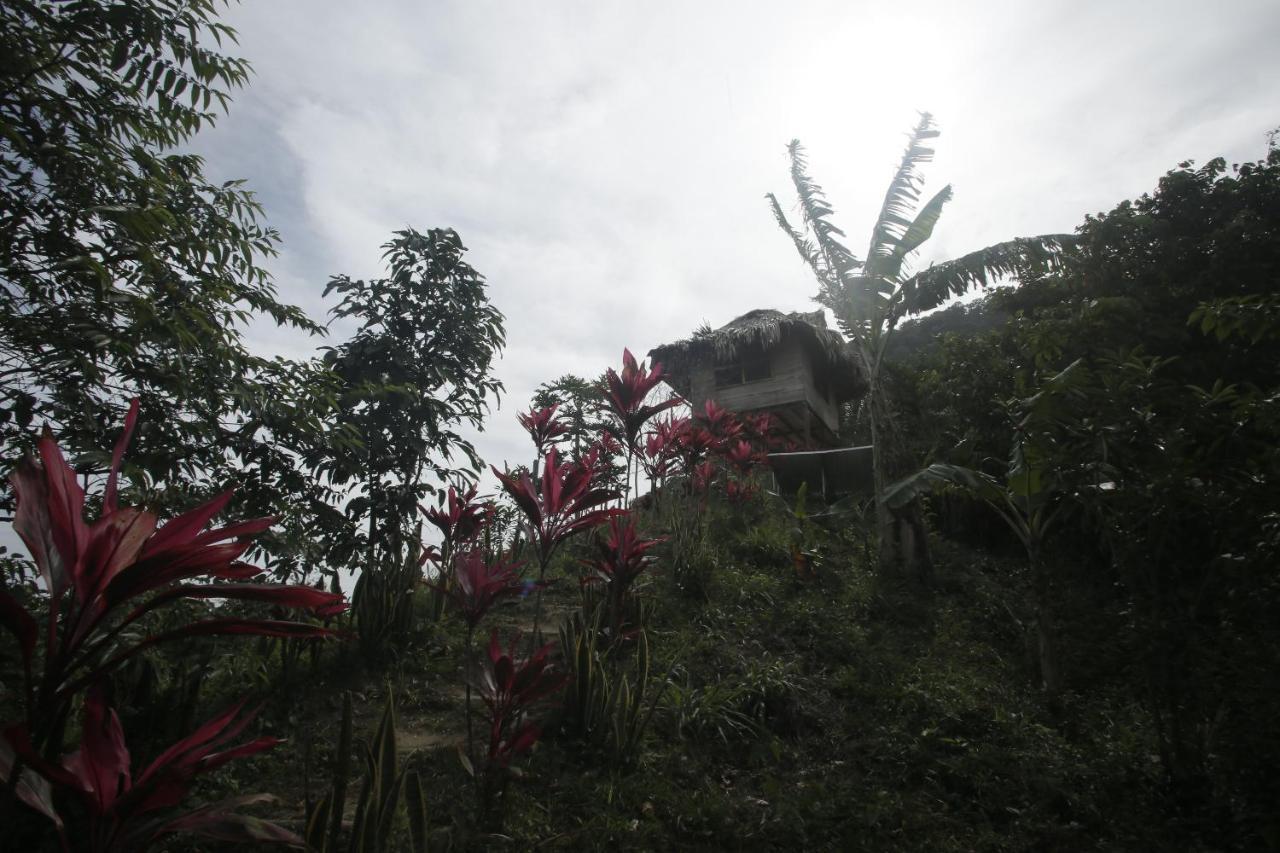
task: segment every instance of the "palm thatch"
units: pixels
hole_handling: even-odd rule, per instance
[[[753,353],[772,350],[787,341],[797,338],[808,353],[816,373],[825,374],[840,400],[850,399],[865,393],[867,385],[861,370],[846,342],[838,332],[828,327],[822,311],[785,313],[772,309],[756,309],[739,316],[716,330],[705,323],[689,338],[657,347],[648,353],[651,358],[665,367],[670,377],[669,381],[681,394],[688,395],[692,369],[709,362],[719,364],[730,363]]]

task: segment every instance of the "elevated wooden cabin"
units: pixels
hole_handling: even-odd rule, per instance
[[[654,348],[648,355],[665,366],[670,376],[669,383],[692,404],[695,413],[709,400],[736,412],[772,412],[781,432],[807,448],[836,448],[841,404],[864,393],[867,387],[861,372],[841,335],[827,327],[822,311],[786,313],[770,309],[757,309],[742,315],[716,330],[705,325],[690,338]]]

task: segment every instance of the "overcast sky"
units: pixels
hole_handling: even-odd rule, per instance
[[[456,227],[506,321],[508,345],[497,371],[508,393],[476,444],[488,462],[526,462],[531,447],[514,421],[537,385],[569,371],[589,377],[618,362],[624,344],[637,353],[688,334],[703,320],[717,326],[754,307],[812,311],[815,285],[762,199],[771,190],[790,200],[785,144],[798,136],[859,256],[918,110],[932,111],[942,131],[927,187],[952,183],[956,194],[920,261],[939,260],[1015,236],[1073,230],[1083,217],[1153,188],[1159,176],[1185,158],[1258,159],[1265,151],[1265,133],[1280,124],[1280,2],[1000,2],[977,3],[553,2],[251,0],[226,14],[257,74],[217,127],[197,140],[213,178],[247,178],[283,239],[283,253],[269,264],[283,299],[324,320],[323,286],[331,274],[379,277],[381,246],[397,228]],[[320,342],[254,328],[256,349],[291,356],[309,355]],[[330,342],[342,341],[348,330],[334,326]]]

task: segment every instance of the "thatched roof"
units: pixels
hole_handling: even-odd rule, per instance
[[[732,361],[746,350],[770,350],[786,340],[798,337],[812,359],[815,370],[825,372],[840,398],[849,399],[865,392],[866,384],[861,371],[848,346],[839,333],[827,327],[823,311],[785,313],[771,309],[756,309],[740,316],[716,330],[705,324],[689,338],[654,348],[648,355],[665,366],[676,389],[687,396],[690,372],[694,366],[709,361],[724,363]]]

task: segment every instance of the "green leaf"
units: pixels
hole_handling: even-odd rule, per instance
[[[119,71],[128,61],[130,57],[132,45],[130,41],[122,38],[117,43],[112,53],[109,66],[114,71]]]
[[[1075,241],[1072,235],[1057,234],[1017,239],[987,247],[954,260],[931,266],[902,283],[894,295],[890,310],[892,317],[909,316],[938,307],[948,299],[962,295],[971,289],[989,286],[1001,277],[1012,275],[1031,267],[1051,268],[1058,263],[1059,253]]]
[[[991,501],[1000,500],[1004,490],[990,475],[960,466],[939,463],[935,463],[920,471],[896,482],[886,488],[884,499],[887,506],[894,508],[903,507],[919,496],[948,487],[956,487],[967,491],[982,499]]]
[[[428,816],[426,799],[418,772],[411,771],[406,775],[405,792],[405,798],[410,830],[412,853],[426,853],[428,844]]]
[[[932,159],[934,151],[923,143],[940,135],[933,124],[931,115],[925,111],[913,132],[896,173],[889,185],[872,236],[867,255],[866,275],[892,279],[896,274],[890,272],[887,262],[899,240],[909,228],[919,196],[921,180],[917,168]]]

